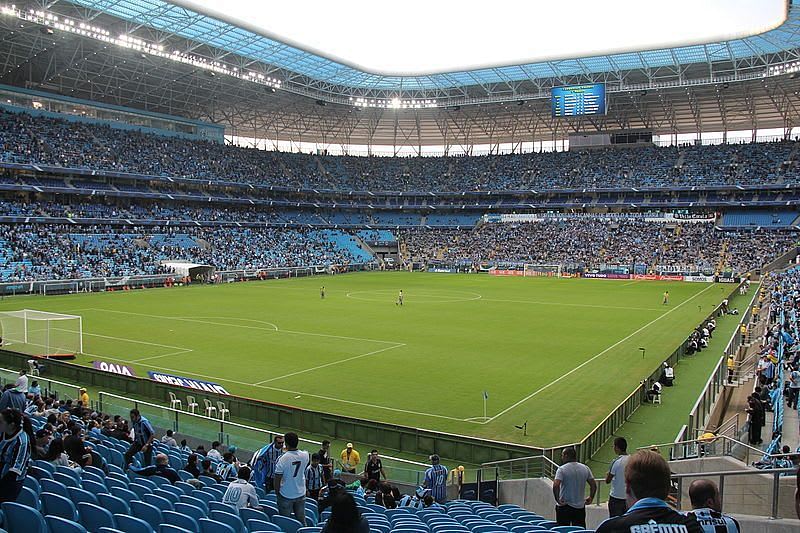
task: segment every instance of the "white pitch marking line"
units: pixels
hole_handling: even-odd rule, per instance
[[[274,391],[297,395],[302,395],[319,399],[353,405],[422,416],[445,419],[461,422],[469,422],[471,421],[449,416],[407,410],[337,398],[319,395],[300,391],[296,391],[244,382],[230,379],[224,379],[217,376],[211,376],[184,370],[149,365],[150,368],[189,375],[225,383],[230,383],[261,388]],[[131,361],[113,357],[86,353],[86,355],[127,363]]]
[[[633,310],[640,311],[660,311],[662,308],[644,308],[636,307],[614,306],[594,304],[587,304],[540,301],[526,300],[492,299],[484,298],[480,301],[489,302],[497,302],[520,303],[528,304],[549,305],[557,306],[580,307],[608,309]]]
[[[85,332],[82,334],[86,335],[121,341],[148,345],[179,350],[192,350],[187,348],[156,343],[120,337]]]
[[[635,281],[630,281],[625,283],[621,285],[623,287],[634,284],[640,283],[643,280],[633,280]]]
[[[331,366],[366,357],[390,350],[405,346],[405,344],[399,344],[387,347],[366,353],[354,356],[340,360],[331,362],[314,367],[267,379],[253,384],[254,385],[259,385],[274,381],[321,369]]]
[[[404,344],[394,341],[336,335],[310,332],[280,329],[272,323],[264,322],[273,326],[273,328],[267,328],[237,324],[213,322],[209,321],[171,316],[165,316],[131,312],[98,308],[88,308],[84,310],[91,310],[101,312],[108,312],[153,318],[185,321],[198,323],[215,325],[267,331],[274,331],[280,333],[294,334],[351,340],[389,344]],[[217,317],[217,319],[236,320],[242,320],[235,317]]]
[[[650,326],[683,306],[710,289],[714,287],[714,283],[710,285],[687,300],[652,320],[629,335],[610,346],[578,366],[567,372],[515,403],[491,417],[483,423],[490,422],[494,420],[519,406],[563,379],[569,376],[580,369],[603,355],[615,347],[631,338]]]
[[[165,357],[184,354],[192,352],[195,350],[189,349],[181,350],[164,354],[137,359],[129,361],[132,363],[138,363]]]

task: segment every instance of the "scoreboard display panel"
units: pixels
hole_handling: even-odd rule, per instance
[[[552,89],[551,95],[552,117],[566,117],[590,115],[604,115],[606,112],[606,105],[605,86],[601,83],[591,84],[557,87]]]

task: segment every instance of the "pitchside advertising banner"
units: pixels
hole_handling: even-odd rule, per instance
[[[103,361],[93,361],[93,367],[98,370],[132,377],[136,377],[134,370],[129,366],[112,363],[110,363]]]
[[[170,375],[151,371],[147,373],[151,379],[158,382],[192,389],[205,392],[226,395],[231,395],[225,388],[218,384],[194,379]]]

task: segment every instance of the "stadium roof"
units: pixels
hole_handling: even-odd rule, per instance
[[[410,78],[428,74],[459,73],[484,69],[522,65],[534,70],[542,63],[620,53],[674,48],[689,45],[698,45],[754,36],[776,28],[786,20],[786,0],[676,0],[647,3],[647,9],[642,9],[642,0],[571,0],[568,9],[560,2],[494,0],[489,8],[483,0],[409,0],[396,4],[377,4],[372,0],[347,0],[340,2],[325,0],[302,0],[264,4],[263,0],[226,0],[223,5],[217,0],[177,0],[172,2],[231,23],[250,39],[252,33],[267,37],[269,47],[283,42],[293,47],[294,62],[281,65],[312,76],[328,60],[365,73]],[[659,60],[655,55],[644,58],[651,64]],[[317,57],[303,57],[303,49]],[[266,62],[271,59],[259,53]]]
[[[800,6],[788,1],[785,21],[777,27],[759,34],[715,43],[483,69],[465,72],[406,77],[374,75],[269,38],[254,31],[175,4],[156,0],[0,0],[0,84],[43,90],[78,98],[222,124],[229,135],[315,144],[322,149],[334,144],[402,147],[460,147],[558,140],[577,132],[645,130],[658,135],[780,128],[788,133],[800,124]],[[550,93],[553,86],[604,82],[607,96],[607,115],[560,119],[551,115]]]
[[[73,3],[117,17],[209,45],[224,51],[259,61],[329,84],[359,89],[379,89],[404,92],[524,81],[557,77],[581,76],[632,69],[657,69],[663,67],[678,67],[685,64],[728,61],[784,51],[799,46],[798,26],[800,15],[796,7],[789,9],[784,0],[785,22],[777,27],[757,35],[725,41],[643,51],[594,56],[418,76],[393,76],[370,73],[262,35],[250,29],[230,23],[187,7],[191,3],[157,0],[69,0]],[[772,0],[764,0],[765,12],[776,5]]]

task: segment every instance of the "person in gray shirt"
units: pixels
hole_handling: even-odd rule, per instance
[[[586,529],[586,519],[585,506],[591,503],[595,496],[597,490],[597,486],[591,471],[588,466],[577,461],[577,456],[575,448],[569,447],[562,450],[562,465],[557,469],[553,485],[553,492],[556,503],[556,520],[559,526],[576,526]],[[590,486],[590,495],[585,497],[585,484]]]

